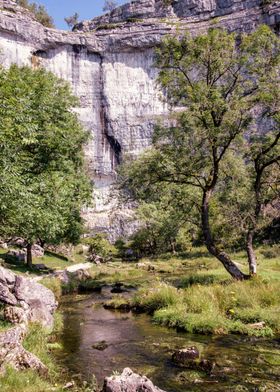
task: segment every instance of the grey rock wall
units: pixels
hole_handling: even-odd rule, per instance
[[[80,98],[81,106],[76,109],[85,127],[90,130],[91,139],[85,150],[90,174],[95,184],[94,196],[95,206],[84,210],[83,214],[87,220],[90,231],[108,231],[114,240],[134,227],[123,222],[130,216],[130,209],[124,206],[120,209],[111,193],[111,187],[115,179],[115,171],[118,164],[129,155],[135,156],[150,144],[154,125],[158,118],[166,115],[168,110],[155,83],[157,72],[153,65],[153,57],[154,49],[164,35],[174,32],[178,29],[187,29],[196,34],[201,33],[211,26],[224,26],[231,31],[251,31],[262,23],[267,23],[277,30],[280,24],[280,8],[279,1],[272,2],[270,6],[260,7],[261,0],[175,0],[166,6],[163,0],[138,0],[119,7],[110,13],[98,18],[80,23],[73,32],[60,31],[46,28],[36,22],[30,13],[20,8],[11,0],[0,0],[0,57],[4,67],[14,63],[35,67],[42,66],[69,81],[75,94]]]

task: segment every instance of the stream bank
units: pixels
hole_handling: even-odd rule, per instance
[[[94,373],[100,386],[105,378],[112,374],[120,374],[125,367],[129,367],[137,373],[144,374],[152,380],[155,385],[168,392],[205,391],[209,392],[240,391],[267,391],[272,392],[280,391],[280,340],[266,340],[253,337],[233,335],[221,336],[194,335],[180,332],[153,324],[150,317],[145,314],[126,313],[104,309],[103,303],[117,294],[111,293],[111,286],[102,287],[102,292],[80,295],[70,295],[63,297],[60,309],[63,315],[64,326],[61,338],[63,349],[56,354],[59,362],[67,368],[73,379],[84,379],[90,382]],[[215,371],[209,374],[180,367],[172,362],[172,353],[179,348],[197,346],[205,358],[216,363]]]

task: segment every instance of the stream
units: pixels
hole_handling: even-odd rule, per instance
[[[64,325],[62,337],[63,350],[57,354],[59,360],[73,378],[78,377],[84,380],[91,381],[93,373],[101,387],[105,377],[129,367],[137,373],[144,374],[152,380],[154,384],[168,392],[211,391],[239,391],[266,392],[280,391],[280,340],[264,340],[236,335],[224,336],[216,336],[194,335],[180,332],[153,324],[149,315],[141,314],[125,313],[103,309],[102,303],[113,296],[110,287],[104,287],[101,292],[82,295],[70,295],[64,297],[60,309],[63,315]],[[212,375],[208,375],[179,367],[172,363],[171,358],[173,350],[196,345],[202,353],[203,358],[213,361],[217,364]]]

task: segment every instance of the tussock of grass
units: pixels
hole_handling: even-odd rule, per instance
[[[176,288],[165,283],[160,282],[154,285],[154,287],[148,290],[146,289],[140,289],[134,297],[133,301],[133,305],[141,308],[148,313],[152,313],[158,309],[164,308],[171,305],[176,305],[178,298],[178,292],[179,292]]]
[[[134,305],[140,307],[149,313],[153,313],[153,318],[155,322],[166,326],[179,328],[191,333],[218,334],[236,333],[245,334],[252,336],[272,336],[280,332],[280,309],[279,282],[273,282],[263,281],[259,279],[253,279],[252,281],[238,282],[233,282],[227,285],[221,284],[215,284],[203,286],[199,284],[193,285],[184,289],[177,289],[164,283],[157,283],[151,288],[147,289],[143,289],[133,298]],[[265,326],[261,327],[252,325],[259,322],[264,322]]]
[[[116,309],[123,310],[129,310],[129,309],[131,306],[131,304],[129,300],[120,295],[116,295],[115,297],[105,303],[104,307],[109,309],[113,309],[118,310]]]
[[[41,285],[42,284],[53,292],[57,300],[59,300],[62,295],[62,287],[60,279],[52,277],[50,278],[45,278],[40,281]]]

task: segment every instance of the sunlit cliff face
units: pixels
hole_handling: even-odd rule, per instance
[[[266,23],[278,30],[280,21],[280,7],[278,1],[266,7],[260,7],[261,0],[240,1],[230,0],[177,0],[168,5],[158,0],[139,0],[118,8],[110,14],[79,24],[74,33],[45,28],[35,21],[28,12],[15,5],[12,0],[0,0],[0,36],[1,60],[4,67],[14,63],[36,67],[42,66],[53,72],[58,76],[69,81],[75,94],[80,98],[80,106],[76,110],[85,127],[90,131],[91,139],[85,149],[88,171],[95,185],[93,206],[83,211],[90,231],[107,231],[113,240],[134,229],[132,225],[123,224],[130,214],[128,208],[117,206],[111,190],[115,177],[116,167],[129,156],[136,156],[150,144],[154,126],[158,119],[168,115],[168,109],[156,84],[157,70],[153,67],[154,59],[154,49],[159,43],[164,35],[177,31],[178,27],[189,30],[193,33],[201,33],[211,26],[224,26],[230,30],[252,31],[259,24]]]

